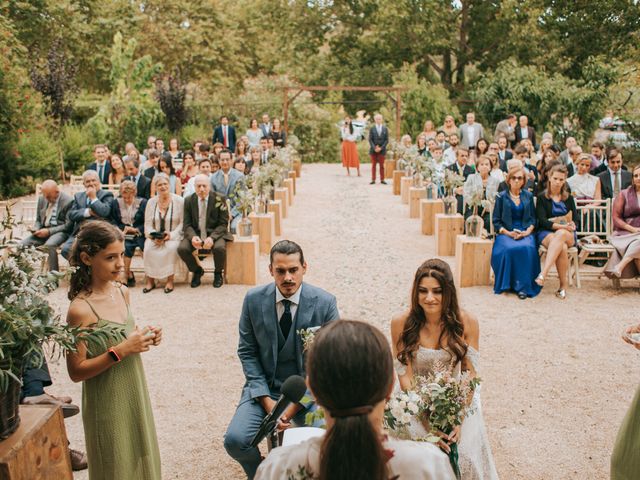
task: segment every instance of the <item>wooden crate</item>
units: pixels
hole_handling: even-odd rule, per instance
[[[241,237],[234,235],[234,242],[227,242],[226,249],[226,267],[225,269],[226,283],[231,284],[256,285],[258,280],[259,250],[259,235],[254,235],[251,237]]]
[[[253,225],[253,233],[259,235],[259,250],[261,254],[269,254],[272,246],[275,242],[275,215],[272,213],[262,214],[258,215],[252,212],[249,217]]]
[[[436,252],[438,256],[455,256],[456,240],[457,235],[464,234],[464,219],[462,215],[458,214],[452,215],[436,214],[435,218],[436,242]]]
[[[474,237],[469,237],[465,235],[458,235],[456,241],[456,261],[455,282],[460,287],[466,287],[491,284],[490,276],[491,270],[491,257],[493,242],[490,240]]]
[[[274,191],[274,199],[282,201],[282,217],[287,219],[288,215],[288,188],[276,188]]]
[[[426,187],[410,187],[409,192],[409,204],[410,208],[409,215],[410,218],[420,218],[420,200],[426,197]]]
[[[405,204],[409,204],[409,190],[413,184],[413,177],[401,177],[401,188],[400,192],[401,198],[401,203]]]
[[[301,174],[301,168],[302,164],[301,160],[294,160],[293,165],[293,167],[296,173],[296,177],[299,178],[300,178]]]
[[[440,199],[420,199],[420,210],[422,234],[425,235],[434,235],[435,231],[435,218],[436,214],[443,213],[444,209],[444,202]]]
[[[20,412],[21,422],[17,431],[8,438],[0,443],[0,480],[72,480],[73,478],[68,448],[68,443],[62,413],[60,407],[48,405],[20,405]]]
[[[275,236],[282,236],[282,204],[281,200],[271,200],[268,205],[268,211],[274,214],[275,226]]]
[[[293,192],[295,196],[297,194],[296,185],[296,174],[295,170],[293,170],[288,172],[288,178],[292,179],[293,183]]]
[[[392,159],[385,159],[384,163],[385,175],[385,179],[392,179],[393,177],[393,172],[395,171],[396,167],[396,160]]]
[[[400,195],[401,193],[401,179],[404,175],[404,170],[394,170],[392,174],[393,182],[393,195]]]
[[[288,178],[283,181],[283,186],[287,188],[288,190],[288,205],[291,206],[293,202],[294,191],[293,180],[289,178]]]

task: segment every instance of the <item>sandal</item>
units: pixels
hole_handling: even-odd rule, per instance
[[[545,281],[544,277],[541,272],[534,280],[536,284],[542,287],[543,285],[544,287],[544,281]]]
[[[562,299],[562,300],[566,299],[566,290],[564,289],[558,289],[555,294],[557,298]]]
[[[166,294],[170,294],[169,293],[173,292],[174,288],[165,287],[164,289],[164,293]]]
[[[151,292],[152,290],[156,289],[156,284],[154,283],[153,282],[152,287],[148,288],[148,287],[143,288],[142,292],[146,294],[147,293]]]

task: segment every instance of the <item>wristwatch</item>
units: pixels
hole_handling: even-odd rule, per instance
[[[112,359],[117,363],[121,361],[121,359],[113,347],[112,347],[108,349],[107,352]]]

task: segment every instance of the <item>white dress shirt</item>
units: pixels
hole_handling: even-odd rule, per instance
[[[294,320],[300,300],[302,284],[298,289],[292,296],[288,297],[284,297],[278,288],[276,288],[276,308],[278,321],[280,321],[285,309],[284,304],[281,302],[284,300],[288,300],[291,302],[290,307],[292,321]]]

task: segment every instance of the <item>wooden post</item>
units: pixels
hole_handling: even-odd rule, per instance
[[[409,204],[410,208],[409,215],[410,218],[420,218],[420,200],[426,197],[426,187],[409,187]]]
[[[420,202],[421,217],[422,235],[434,235],[435,231],[435,218],[436,214],[443,213],[444,209],[444,202],[440,199],[422,199]]]
[[[296,177],[299,178],[300,178],[301,174],[301,167],[302,163],[301,160],[295,160],[293,166],[296,173]]]
[[[288,198],[287,200],[288,192],[288,188],[276,188],[274,191],[274,200],[281,200],[282,206],[282,217],[287,219],[288,215]]]
[[[402,177],[401,180],[401,203],[406,204],[410,203],[409,202],[409,188],[412,186],[413,182],[413,177]]]
[[[400,195],[401,193],[401,179],[404,175],[404,170],[394,170],[393,173],[393,195]]]
[[[456,261],[455,282],[460,287],[466,287],[482,285],[490,285],[491,257],[493,242],[490,240],[474,237],[469,237],[465,235],[458,235],[456,241],[456,246],[455,251]]]
[[[283,181],[283,185],[288,191],[288,205],[291,206],[293,202],[294,191],[293,180],[289,178],[288,178]]]
[[[240,237],[235,234],[233,242],[227,242],[226,251],[226,267],[225,269],[226,283],[231,284],[256,285],[258,280],[259,248],[259,235],[253,235],[250,237]]]
[[[385,179],[392,179],[393,177],[393,172],[395,171],[396,167],[396,160],[392,158],[392,159],[385,158],[384,166],[385,170]]]
[[[262,214],[258,215],[251,213],[249,217],[253,225],[253,232],[259,236],[259,250],[261,254],[269,254],[275,238],[275,217],[273,213]]]
[[[295,170],[292,170],[288,172],[288,178],[292,179],[293,181],[293,192],[295,196],[297,194],[296,187],[296,179],[297,175]]]
[[[457,235],[464,234],[464,219],[462,215],[458,214],[452,215],[436,214],[435,218],[436,242],[436,253],[440,256],[453,256],[455,253]]]
[[[268,207],[268,212],[274,213],[275,223],[275,236],[282,236],[282,227],[281,229],[282,221],[282,200],[274,200],[269,202]]]

